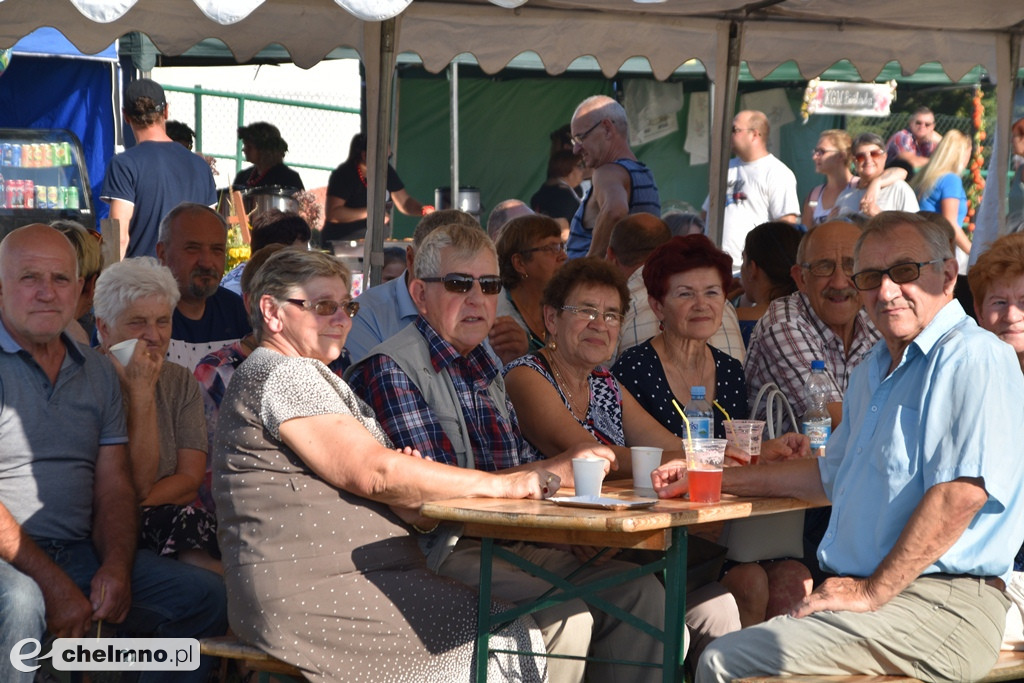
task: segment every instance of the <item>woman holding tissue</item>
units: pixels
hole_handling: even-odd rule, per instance
[[[96,283],[94,305],[100,348],[111,357],[120,378],[129,434],[129,451],[135,488],[141,504],[140,545],[162,555],[171,556],[219,573],[220,569],[215,517],[194,503],[206,469],[207,441],[203,404],[198,384],[188,369],[164,360],[170,341],[173,312],[180,293],[171,271],[151,257],[138,257],[112,264],[101,273]]]
[[[225,568],[230,626],[239,638],[300,669],[309,680],[470,681],[473,658],[478,594],[470,588],[430,572],[413,531],[430,524],[415,512],[424,501],[460,496],[542,498],[549,473],[538,471],[497,474],[454,467],[419,458],[413,450],[395,451],[368,406],[355,396],[349,386],[326,366],[340,355],[358,305],[351,300],[349,270],[333,257],[317,252],[283,249],[273,254],[254,277],[249,289],[251,322],[258,346],[234,374],[222,401],[214,444],[214,489]],[[492,652],[488,667],[492,679],[543,680],[544,660]],[[494,649],[544,652],[540,637],[529,618],[514,622],[496,634]]]

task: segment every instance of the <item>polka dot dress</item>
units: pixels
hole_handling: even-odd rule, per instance
[[[278,427],[289,419],[322,414],[353,414],[379,442],[390,445],[370,411],[337,376],[316,360],[286,357],[266,349],[258,349],[237,369],[222,403],[214,449],[214,487],[229,603],[229,621],[236,636],[299,668],[312,681],[443,682],[471,681],[478,595],[469,587],[429,572],[415,540],[388,507],[326,484],[280,441]],[[490,680],[546,681],[545,659],[492,654],[488,666]],[[530,620],[516,622],[491,639],[491,648],[544,652],[540,635]],[[339,457],[343,456],[345,434],[337,434]]]
[[[624,351],[613,368],[613,373],[619,381],[653,417],[674,434],[685,437],[685,425],[671,403],[674,397],[680,405],[685,405],[690,396],[674,396],[663,368],[661,359],[649,341]],[[749,413],[743,368],[739,361],[714,347],[710,347],[715,365],[715,399],[735,419],[745,419]],[[716,409],[714,413],[715,431],[716,438],[725,438],[722,413]]]

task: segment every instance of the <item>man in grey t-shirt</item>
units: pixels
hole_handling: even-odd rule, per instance
[[[12,231],[0,245],[0,539],[0,651],[23,663],[21,676],[8,669],[4,680],[33,680],[34,658],[25,639],[42,640],[45,630],[58,637],[83,637],[97,620],[120,625],[136,636],[196,638],[223,634],[226,629],[226,598],[221,578],[209,571],[136,549],[138,499],[131,480],[126,448],[127,436],[118,380],[112,364],[92,350],[78,345],[62,332],[74,315],[81,287],[75,251],[65,236],[47,225],[35,224]],[[139,681],[205,681],[210,662],[205,662],[196,671],[145,671]]]

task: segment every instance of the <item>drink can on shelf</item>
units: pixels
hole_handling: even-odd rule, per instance
[[[67,189],[67,200],[64,208],[73,209],[79,209],[79,199],[77,186],[69,186]]]
[[[61,149],[61,165],[71,165],[72,161],[72,157],[71,146],[69,142],[65,141],[60,143]]]
[[[33,144],[24,144],[22,147],[22,167],[31,168],[35,166],[35,154],[36,146]]]
[[[40,209],[48,208],[47,190],[49,189],[44,185],[37,185],[35,189],[35,208]]]
[[[26,209],[31,209],[35,208],[35,190],[34,181],[30,180],[24,180],[22,183],[22,192],[23,200],[22,207]]]
[[[9,143],[2,143],[0,146],[0,164],[7,166],[12,166],[12,145]]]
[[[14,167],[18,167],[22,166],[23,146],[16,143],[11,143],[11,160],[10,165]]]
[[[40,144],[40,167],[52,167],[54,164],[52,144],[47,143]]]
[[[19,181],[15,180],[10,180],[6,183],[5,194],[5,206],[8,208],[13,209],[17,208],[17,194]]]
[[[46,190],[47,192],[47,208],[52,209],[63,208],[59,201],[59,191],[57,186],[47,186]]]
[[[58,186],[58,204],[57,208],[62,209],[67,208],[68,194],[68,186]]]

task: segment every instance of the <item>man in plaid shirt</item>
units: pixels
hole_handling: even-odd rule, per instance
[[[800,291],[774,301],[753,330],[745,367],[748,395],[752,403],[761,387],[770,381],[778,385],[790,402],[798,419],[808,408],[804,387],[813,360],[824,360],[826,374],[832,385],[829,407],[834,429],[840,423],[843,395],[846,390],[850,373],[880,337],[863,309],[858,294],[851,281],[854,246],[860,234],[859,226],[843,221],[834,221],[817,226],[804,236],[798,248],[797,261],[791,273]],[[757,405],[756,419],[765,419],[765,408]],[[784,430],[797,429],[800,425],[786,425]]]
[[[380,423],[396,447],[414,447],[424,457],[458,466],[496,471],[515,467],[541,467],[572,483],[571,457],[589,452],[613,460],[612,452],[592,442],[545,461],[522,437],[497,364],[482,345],[495,318],[500,283],[496,253],[486,234],[479,229],[447,224],[429,235],[418,250],[409,290],[421,316],[415,322],[371,351],[370,356],[352,369],[349,379],[352,388],[373,407]],[[591,649],[602,659],[662,661],[662,645],[657,640],[576,599],[533,614],[550,654],[586,656]],[[458,537],[458,531],[443,525],[421,537],[428,564],[439,573],[476,587],[479,580],[479,542]],[[659,627],[664,623],[665,588],[650,574],[607,590],[601,597]],[[548,591],[551,585],[509,564],[495,560],[492,583],[495,596],[516,603],[529,602]],[[530,561],[562,576],[581,567],[581,549],[516,542],[508,549]],[[661,680],[657,669],[593,663],[587,670],[588,681]],[[551,657],[547,662],[551,681],[583,681],[585,662]],[[585,583],[628,571],[636,566],[616,559],[580,570],[579,576]]]

